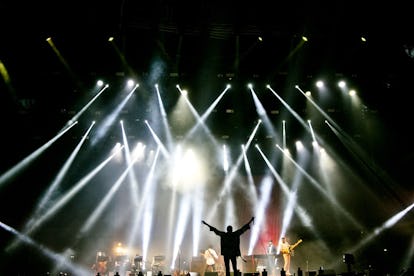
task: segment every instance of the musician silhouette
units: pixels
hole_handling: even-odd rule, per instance
[[[250,223],[254,222],[254,217],[252,217],[251,220],[239,229],[233,232],[233,229],[231,225],[227,226],[227,232],[221,231],[205,222],[204,220],[201,222],[209,227],[210,231],[213,231],[216,235],[220,236],[221,255],[223,255],[224,261],[225,266],[226,276],[230,276],[230,261],[235,275],[238,273],[237,264],[237,257],[241,256],[240,245],[240,236],[245,232],[250,229]]]
[[[270,275],[274,275],[275,269],[276,271],[277,260],[276,255],[277,257],[277,249],[272,240],[270,240],[267,245],[266,249],[266,253],[268,265],[268,271]]]

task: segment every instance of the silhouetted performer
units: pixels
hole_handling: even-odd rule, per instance
[[[237,257],[241,256],[240,245],[240,236],[246,231],[250,228],[250,223],[254,222],[254,217],[252,217],[251,220],[239,229],[233,232],[233,229],[231,225],[227,226],[227,232],[220,231],[214,227],[208,224],[203,220],[202,222],[210,228],[210,231],[214,231],[216,235],[220,236],[221,255],[223,255],[226,273],[226,276],[230,276],[230,261],[232,266],[235,276],[237,276],[238,271],[237,266]]]

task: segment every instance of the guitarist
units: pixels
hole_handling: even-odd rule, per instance
[[[280,248],[280,253],[282,254],[284,262],[284,264],[283,268],[287,276],[291,275],[290,272],[290,262],[292,250],[291,252],[291,246],[286,237],[282,237],[281,239]]]
[[[250,229],[250,225],[254,220],[253,216],[249,222],[248,222],[238,230],[234,231],[231,225],[227,226],[227,232],[221,231],[214,227],[210,225],[203,220],[202,223],[209,227],[209,230],[214,232],[216,235],[220,236],[221,255],[223,255],[226,273],[226,276],[230,276],[230,261],[235,275],[237,275],[238,271],[237,266],[237,257],[241,256],[240,245],[240,236],[245,232]]]
[[[281,240],[281,242],[279,246],[280,250],[281,255],[282,254],[284,261],[284,266],[283,268],[287,276],[291,275],[290,272],[290,260],[294,253],[293,249],[302,242],[302,239],[299,239],[296,243],[292,245],[288,242],[286,237],[282,237]]]

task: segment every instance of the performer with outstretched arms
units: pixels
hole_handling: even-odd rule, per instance
[[[230,261],[232,266],[235,276],[239,276],[235,274],[238,273],[237,264],[237,257],[241,256],[240,245],[240,236],[245,232],[250,229],[250,224],[254,221],[254,217],[252,217],[251,220],[239,229],[233,232],[233,229],[231,225],[227,226],[227,232],[221,231],[205,222],[204,220],[201,222],[209,227],[210,231],[213,231],[216,235],[220,236],[221,255],[223,255],[226,273],[226,276],[230,276]]]

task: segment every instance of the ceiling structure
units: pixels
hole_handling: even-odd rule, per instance
[[[405,125],[401,120],[409,117],[409,102],[407,98],[414,62],[407,52],[413,42],[406,7],[389,6],[361,7],[351,1],[341,1],[322,3],[284,3],[268,1],[257,1],[253,4],[215,1],[154,1],[146,3],[131,1],[80,4],[74,3],[31,3],[23,10],[18,3],[2,4],[6,14],[2,23],[6,26],[2,48],[2,61],[11,79],[5,88],[14,90],[3,102],[13,99],[17,109],[11,110],[24,120],[38,116],[38,120],[56,118],[56,124],[67,118],[86,101],[88,91],[99,77],[116,86],[127,78],[134,78],[150,94],[154,84],[163,82],[165,102],[172,103],[178,96],[175,84],[192,87],[190,98],[199,111],[207,108],[201,104],[214,100],[207,92],[219,91],[230,82],[234,96],[248,94],[247,83],[252,82],[265,103],[269,113],[278,113],[281,108],[280,102],[263,87],[270,83],[282,96],[296,94],[295,84],[305,91],[312,90],[317,79],[322,78],[333,83],[344,78],[357,89],[369,112],[394,125],[397,118],[402,129]],[[217,111],[225,116],[229,110],[239,109],[245,117],[255,117],[255,108],[248,108],[245,102],[224,99]],[[240,131],[216,119],[217,136],[229,137]],[[344,114],[343,105],[339,102],[328,107],[333,111],[337,111],[335,115]],[[33,137],[48,136],[49,132],[33,130]],[[142,113],[135,118],[142,121],[149,117]],[[55,50],[45,40],[52,37]],[[6,117],[12,106],[8,104],[4,109]],[[306,36],[309,40],[304,44],[301,36]],[[249,132],[240,134],[242,141]],[[9,121],[10,128],[16,122]],[[109,37],[115,38],[111,43]]]
[[[128,1],[85,4],[77,1],[65,3],[29,3],[23,10],[18,3],[1,4],[6,15],[1,20],[5,28],[1,48],[1,59],[11,79],[2,83],[2,90],[10,91],[2,94],[4,124],[10,130],[20,123],[14,135],[3,136],[4,142],[22,141],[14,150],[24,152],[3,161],[6,168],[21,159],[28,151],[20,145],[37,144],[53,134],[88,98],[87,92],[99,77],[114,85],[123,82],[125,78],[134,77],[150,94],[153,83],[162,82],[165,86],[165,102],[174,102],[178,95],[174,86],[178,83],[192,87],[190,98],[199,110],[206,110],[202,103],[210,103],[215,98],[207,93],[213,91],[218,94],[229,81],[233,86],[232,90],[235,98],[224,100],[216,112],[228,117],[227,111],[240,109],[243,116],[252,120],[246,124],[246,131],[225,119],[216,120],[210,127],[217,130],[217,137],[229,137],[238,135],[237,142],[245,140],[256,118],[256,110],[238,97],[249,91],[244,86],[249,82],[254,82],[269,112],[279,112],[282,108],[279,101],[263,88],[268,82],[285,97],[297,93],[293,85],[300,85],[303,90],[312,90],[314,81],[321,76],[334,82],[344,77],[355,86],[366,104],[367,112],[375,115],[394,128],[390,134],[393,143],[408,145],[406,128],[410,118],[410,95],[413,60],[406,51],[413,41],[409,20],[409,8],[399,6],[378,6],[365,8],[348,1],[339,1],[332,3],[275,3],[267,1],[255,1],[254,5],[233,2],[209,1],[154,1],[146,3]],[[413,155],[411,151],[400,152],[387,144],[385,152],[403,154],[395,174],[398,178],[408,168]],[[328,107],[340,121],[345,112],[339,102]],[[52,37],[60,58],[45,40]],[[134,119],[142,121],[151,115],[142,113]],[[386,154],[377,157],[394,164]],[[302,45],[302,36],[310,40]],[[114,42],[107,42],[110,36],[114,37]],[[47,123],[37,123],[47,119]],[[350,133],[356,137],[360,133]],[[361,37],[368,40],[362,43]]]
[[[384,198],[384,210],[392,202],[403,208],[408,204],[412,189],[409,179],[413,155],[410,145],[412,135],[408,131],[411,121],[411,82],[414,71],[414,57],[411,53],[414,42],[414,34],[410,26],[410,7],[393,5],[363,7],[353,1],[290,2],[286,3],[259,0],[252,3],[239,3],[235,1],[153,1],[146,3],[126,1],[85,2],[81,1],[26,3],[24,8],[17,2],[0,4],[5,15],[0,18],[4,31],[0,48],[3,80],[0,84],[1,115],[6,156],[0,162],[0,174],[7,172],[14,165],[43,145],[92,99],[96,81],[100,78],[111,86],[100,96],[100,103],[91,105],[80,121],[81,128],[73,130],[64,145],[56,149],[35,166],[23,180],[37,182],[25,188],[37,195],[48,183],[46,179],[58,171],[58,165],[83,135],[91,120],[104,121],[108,113],[124,95],[120,93],[127,78],[135,79],[140,85],[134,101],[124,106],[120,113],[131,140],[153,140],[144,123],[146,119],[154,127],[160,120],[157,106],[149,103],[154,97],[154,85],[158,83],[167,113],[173,112],[180,95],[177,85],[189,90],[188,98],[201,115],[230,83],[231,87],[206,121],[209,130],[218,141],[230,144],[234,151],[246,142],[259,118],[247,84],[252,84],[274,127],[280,133],[282,121],[287,120],[288,146],[293,147],[296,140],[309,138],[284,105],[265,85],[269,84],[304,119],[311,114],[308,101],[295,86],[312,93],[323,111],[338,123],[355,144],[366,152],[350,150],[349,145],[327,130],[322,121],[314,125],[318,138],[336,153],[344,163],[350,163],[353,171],[368,175],[368,185]],[[342,78],[359,93],[362,104],[355,118],[335,86]],[[28,193],[19,199],[29,203],[11,215],[2,210],[0,220],[19,229],[35,200]],[[253,141],[268,150],[282,142],[281,135],[260,130]],[[250,154],[253,174],[262,175],[269,170],[260,156]],[[10,188],[0,181],[0,199],[16,198],[21,187]],[[325,102],[315,86],[317,79],[324,79],[332,93]],[[121,138],[118,131],[107,130],[107,145]],[[176,140],[182,139],[187,133],[178,127],[172,129]],[[101,151],[106,153],[106,145],[92,150],[95,160]],[[351,209],[361,205],[359,201],[349,205]],[[55,48],[45,40],[51,37]]]

